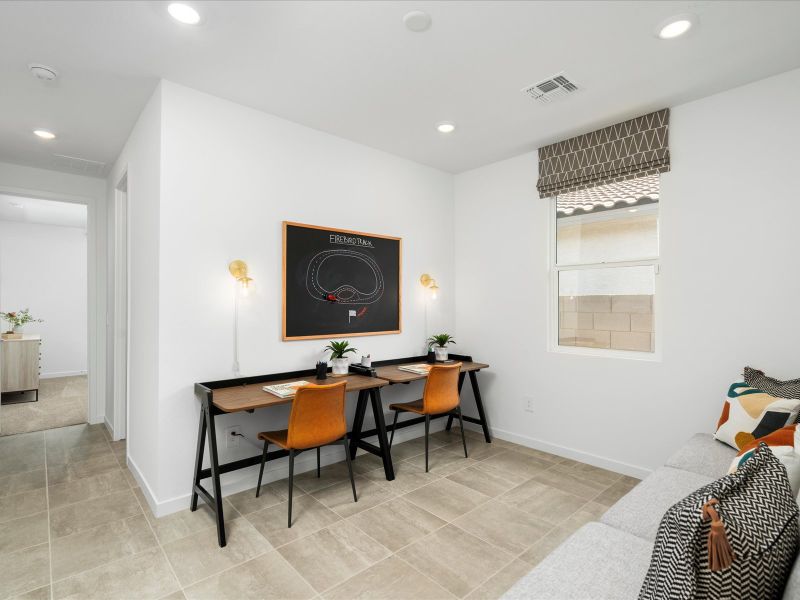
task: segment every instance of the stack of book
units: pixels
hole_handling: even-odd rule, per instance
[[[270,393],[281,398],[289,398],[294,397],[298,388],[309,384],[308,381],[301,380],[297,381],[263,386],[262,389],[266,392]]]
[[[405,365],[397,366],[398,370],[400,370],[420,375],[427,375],[432,367],[432,365],[423,363],[416,363],[418,364]]]

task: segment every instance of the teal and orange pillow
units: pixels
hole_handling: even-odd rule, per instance
[[[744,446],[732,462],[729,473],[734,473],[745,463],[752,458],[761,443],[765,443],[786,469],[787,473],[794,495],[797,496],[800,491],[800,455],[796,454],[800,446],[800,432],[796,423],[777,430]]]
[[[742,381],[730,386],[715,435],[716,439],[738,450],[794,422],[800,412],[800,399],[792,399],[775,397],[760,389],[751,387]]]

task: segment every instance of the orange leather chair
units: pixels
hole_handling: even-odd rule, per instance
[[[461,412],[458,385],[461,363],[455,363],[451,365],[434,365],[430,370],[426,382],[422,399],[411,402],[390,404],[389,408],[395,412],[390,442],[391,448],[399,412],[410,412],[425,416],[425,469],[428,473],[428,455],[430,419],[432,415],[451,414],[458,417],[460,425],[465,457],[468,457]]]
[[[354,500],[358,501],[355,486],[350,455],[347,442],[347,430],[345,416],[345,395],[346,381],[330,385],[309,385],[298,388],[292,404],[287,430],[260,432],[257,438],[265,441],[257,487],[256,498],[259,494],[270,442],[289,452],[288,528],[292,526],[292,501],[294,466],[295,456],[304,450],[317,449],[317,477],[320,477],[320,447],[340,443],[344,446]]]

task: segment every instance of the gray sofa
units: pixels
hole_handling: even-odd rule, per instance
[[[655,471],[607,511],[598,522],[589,523],[577,531],[509,590],[502,598],[510,600],[549,599],[555,600],[636,599],[649,566],[653,544],[661,518],[668,508],[698,488],[726,474],[736,451],[707,434],[696,434],[660,468]],[[796,559],[783,599],[800,599],[800,559]]]

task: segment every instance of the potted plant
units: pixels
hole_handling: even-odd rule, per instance
[[[28,307],[22,310],[13,312],[0,312],[0,318],[10,323],[11,329],[2,334],[2,339],[21,339],[22,337],[21,328],[26,324],[32,322],[43,322],[43,319],[37,319],[31,316]]]
[[[358,352],[356,348],[350,346],[349,341],[331,341],[324,349],[330,352],[330,356],[333,375],[347,375],[349,368],[349,362],[345,354]]]
[[[436,361],[444,361],[448,360],[448,353],[447,348],[448,344],[454,344],[456,343],[452,336],[445,333],[433,335],[427,340],[429,349],[433,349]]]

